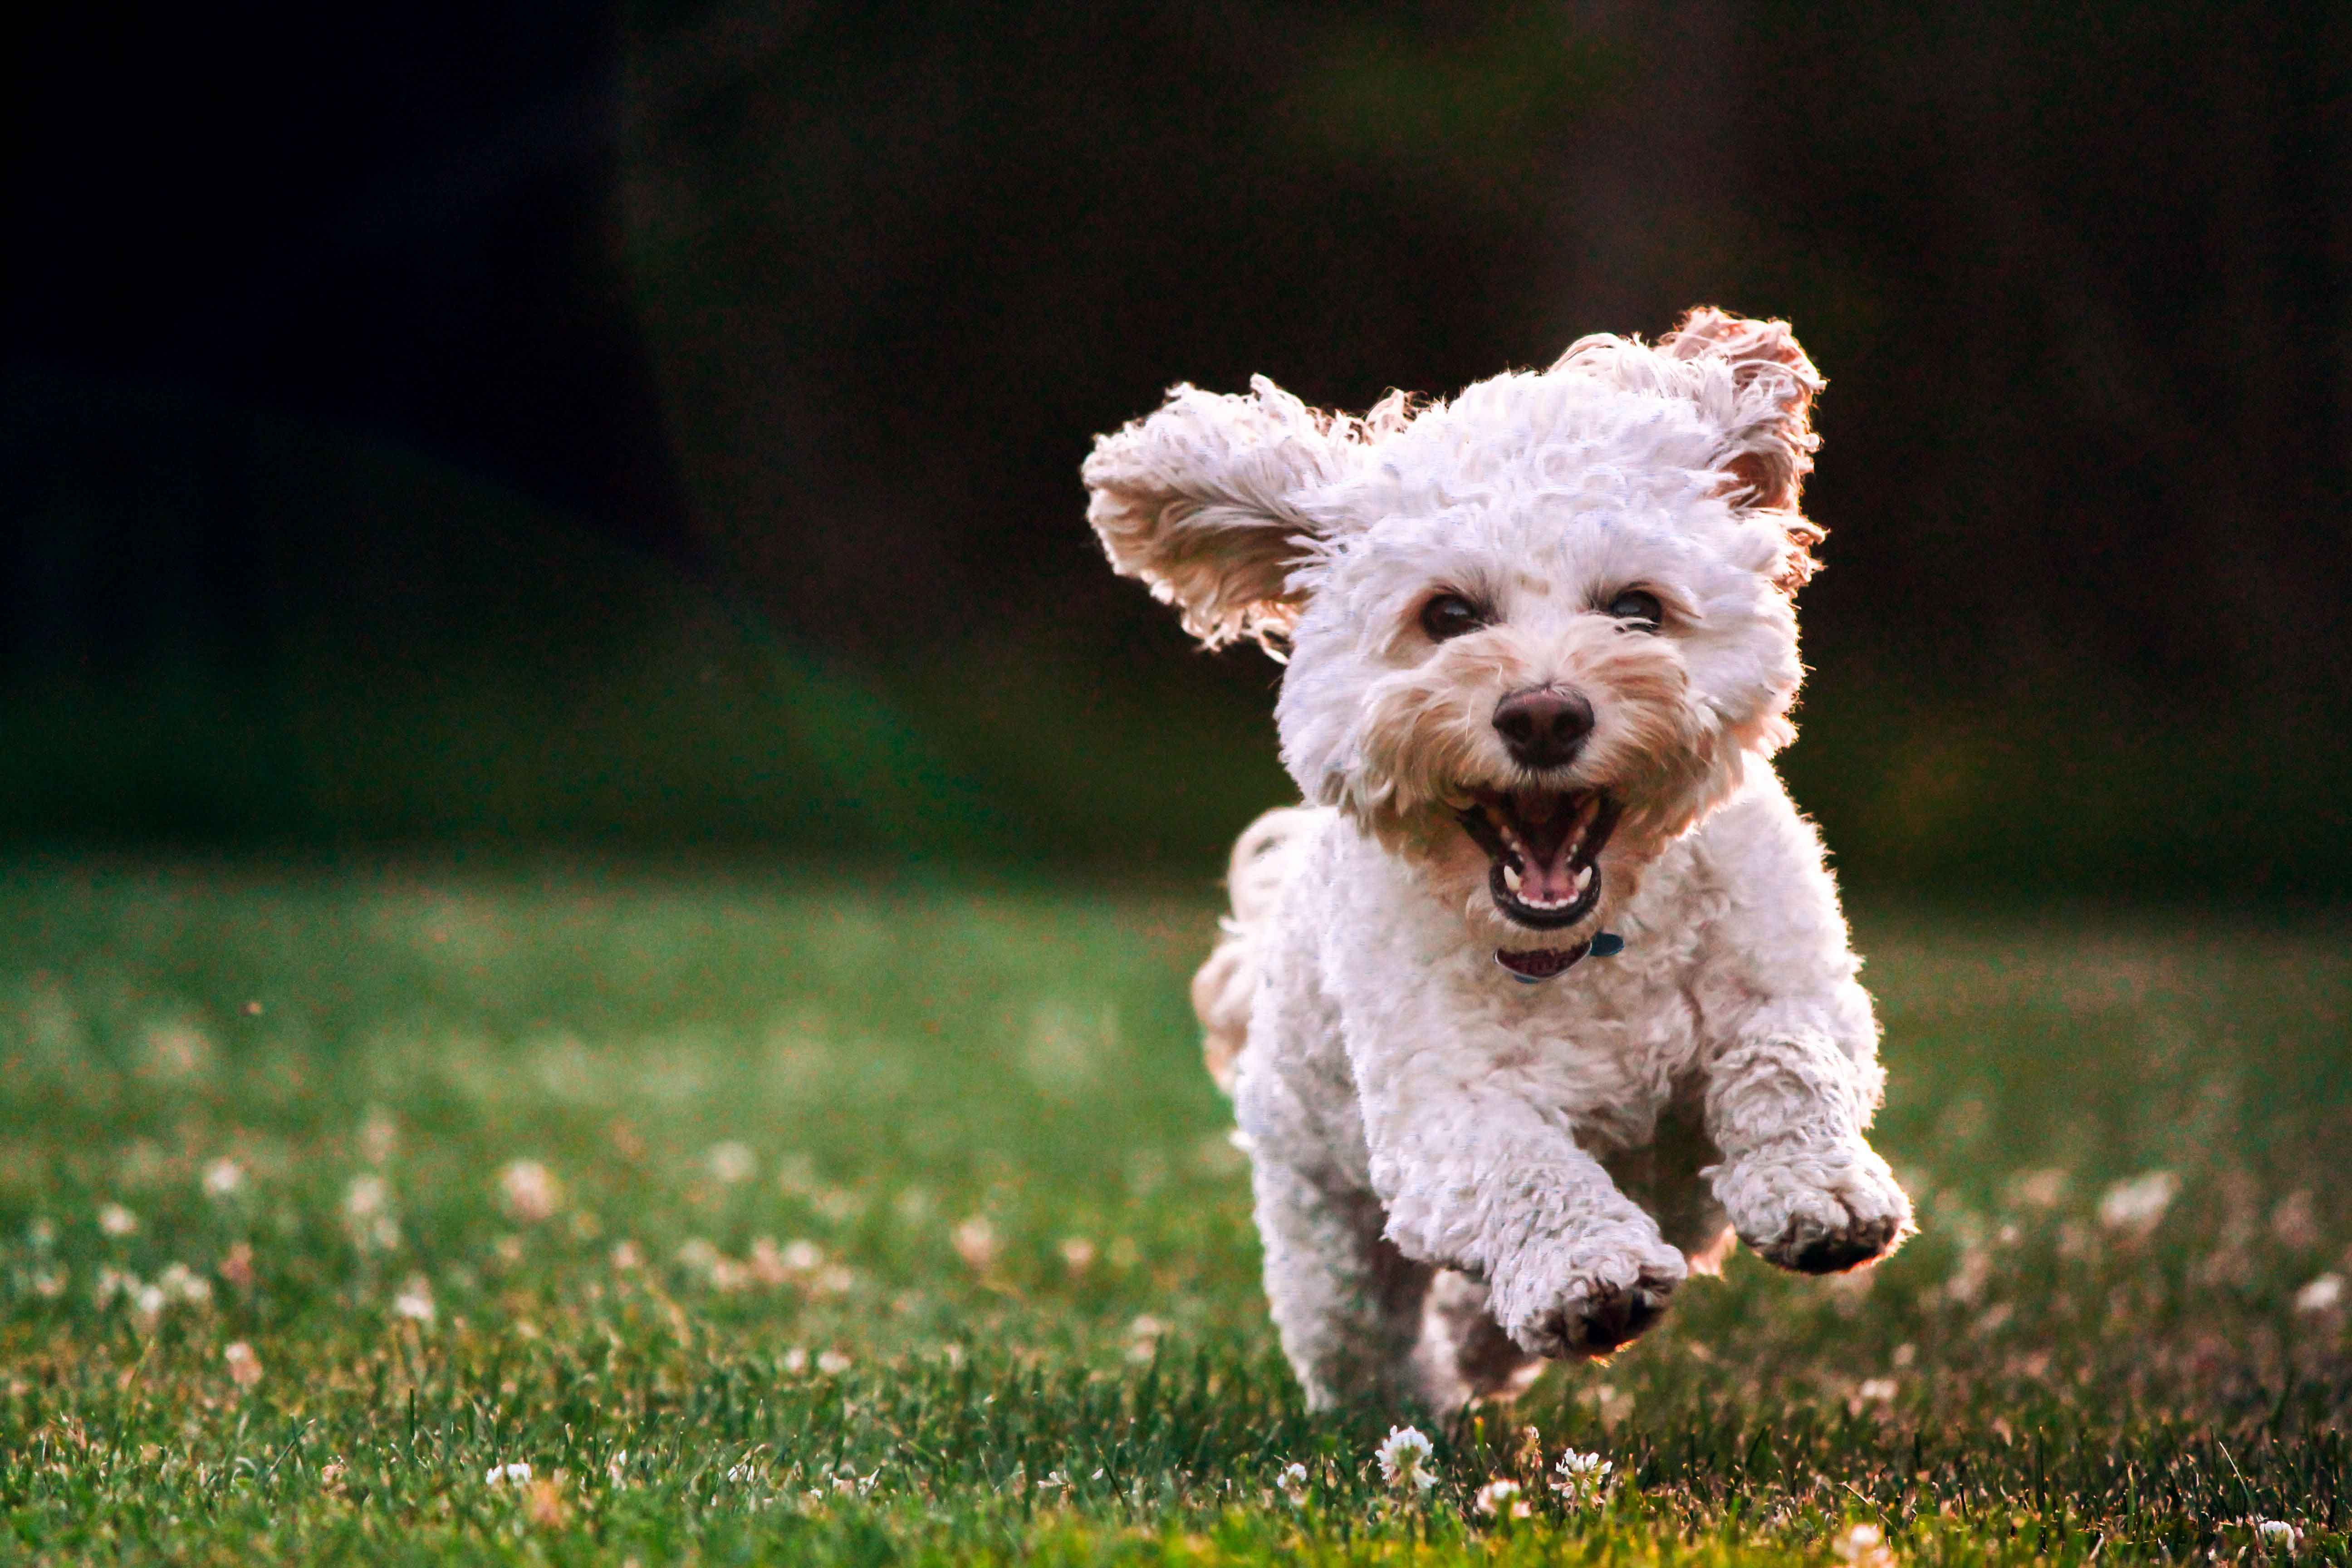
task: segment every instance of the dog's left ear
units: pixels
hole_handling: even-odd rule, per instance
[[[1319,414],[1263,377],[1255,377],[1248,395],[1213,395],[1179,384],[1159,411],[1098,440],[1081,471],[1090,493],[1088,517],[1117,572],[1146,582],[1157,597],[1180,608],[1185,628],[1213,649],[1242,637],[1280,637],[1294,625],[1305,599],[1291,579],[1329,527],[1300,505],[1305,494],[1343,476],[1348,459],[1369,432],[1367,423]]]
[[[1811,427],[1811,401],[1826,384],[1784,321],[1745,319],[1704,305],[1689,310],[1676,328],[1655,344],[1659,353],[1676,361],[1722,361],[1729,365],[1734,399],[1728,416],[1722,467],[1743,481],[1747,507],[1796,512],[1803,477],[1811,471],[1819,439]]]
[[[1740,318],[1704,305],[1689,310],[1674,331],[1653,345],[1601,333],[1577,341],[1563,355],[1554,370],[1599,377],[1629,390],[1689,399],[1717,434],[1710,466],[1723,475],[1733,503],[1742,512],[1769,514],[1786,536],[1786,556],[1775,584],[1790,592],[1807,581],[1817,567],[1810,551],[1825,534],[1799,510],[1801,486],[1820,441],[1811,424],[1811,403],[1825,383],[1784,321]]]
[[[1730,370],[1730,403],[1719,410],[1726,430],[1717,464],[1736,482],[1742,509],[1781,513],[1790,549],[1780,585],[1792,590],[1809,579],[1817,566],[1810,551],[1826,533],[1801,514],[1801,489],[1820,443],[1811,423],[1811,402],[1826,383],[1784,321],[1740,318],[1709,306],[1693,308],[1672,332],[1657,342],[1656,353],[1677,362],[1723,362]]]

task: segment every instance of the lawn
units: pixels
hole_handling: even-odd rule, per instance
[[[1183,988],[1213,921],[1212,898],[956,888],[917,874],[415,868],[334,872],[47,864],[0,877],[0,1537],[16,1560],[687,1562],[1099,1561],[2032,1563],[2347,1555],[2347,1155],[2352,1155],[2352,967],[2338,924],[2242,918],[1953,918],[1860,907],[1894,1080],[1878,1138],[1919,1199],[1924,1235],[1875,1273],[1829,1282],[1783,1277],[1742,1257],[1612,1364],[1555,1370],[1518,1408],[1435,1431],[1431,1487],[1384,1483],[1372,1457],[1391,1413],[1308,1418],[1264,1319],[1244,1165],[1198,1058]],[[1547,1485],[1569,1448],[1612,1467],[1584,1496]],[[1517,1480],[1525,1516],[1477,1501],[1495,1479]]]

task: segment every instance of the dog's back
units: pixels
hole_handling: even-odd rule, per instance
[[[1191,998],[1202,1027],[1205,1065],[1221,1089],[1231,1092],[1234,1064],[1247,1038],[1251,1007],[1260,970],[1258,952],[1265,927],[1275,915],[1298,847],[1328,812],[1302,806],[1277,808],[1263,814],[1241,835],[1231,855],[1227,880],[1233,913],[1221,922],[1222,936],[1192,983]]]

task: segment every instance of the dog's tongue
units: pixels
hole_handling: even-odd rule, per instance
[[[1519,891],[1521,899],[1549,903],[1570,900],[1578,891],[1570,850],[1578,839],[1581,814],[1571,812],[1559,795],[1531,793],[1513,797],[1514,824],[1524,849]]]

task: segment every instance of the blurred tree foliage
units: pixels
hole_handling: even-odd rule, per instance
[[[1192,659],[1155,605],[1104,570],[1082,523],[1074,471],[1090,436],[1149,408],[1173,380],[1232,388],[1261,371],[1315,401],[1361,407],[1393,384],[1439,394],[1597,330],[1659,331],[1697,300],[1790,319],[1831,379],[1811,509],[1833,532],[1806,616],[1814,679],[1790,772],[1854,874],[1958,889],[2339,894],[2352,884],[2344,777],[2352,553],[2352,14],[2334,5],[1734,4],[998,6],[646,4],[618,17],[494,7],[467,23],[403,30],[394,72],[310,33],[302,87],[142,165],[157,186],[226,169],[238,253],[77,273],[92,246],[211,234],[181,201],[104,226],[54,192],[35,288],[16,285],[5,453],[16,521],[11,785],[0,828],[20,837],[489,836],[884,845],[1017,859],[1203,863],[1250,809],[1282,794],[1264,713],[1274,672],[1247,654]],[[235,710],[272,764],[200,785],[145,709],[169,690],[190,715]],[[229,29],[198,73],[157,70],[185,108],[268,76]],[[331,154],[236,159],[314,121]],[[320,758],[365,756],[368,790],[324,783]],[[439,479],[337,489],[356,462]],[[125,560],[173,562],[121,611]],[[451,597],[422,561],[459,561],[479,591]],[[840,711],[846,740],[812,740],[810,715]],[[376,86],[322,107],[336,70]],[[335,221],[286,219],[289,185]],[[561,563],[595,560],[596,594]]]

